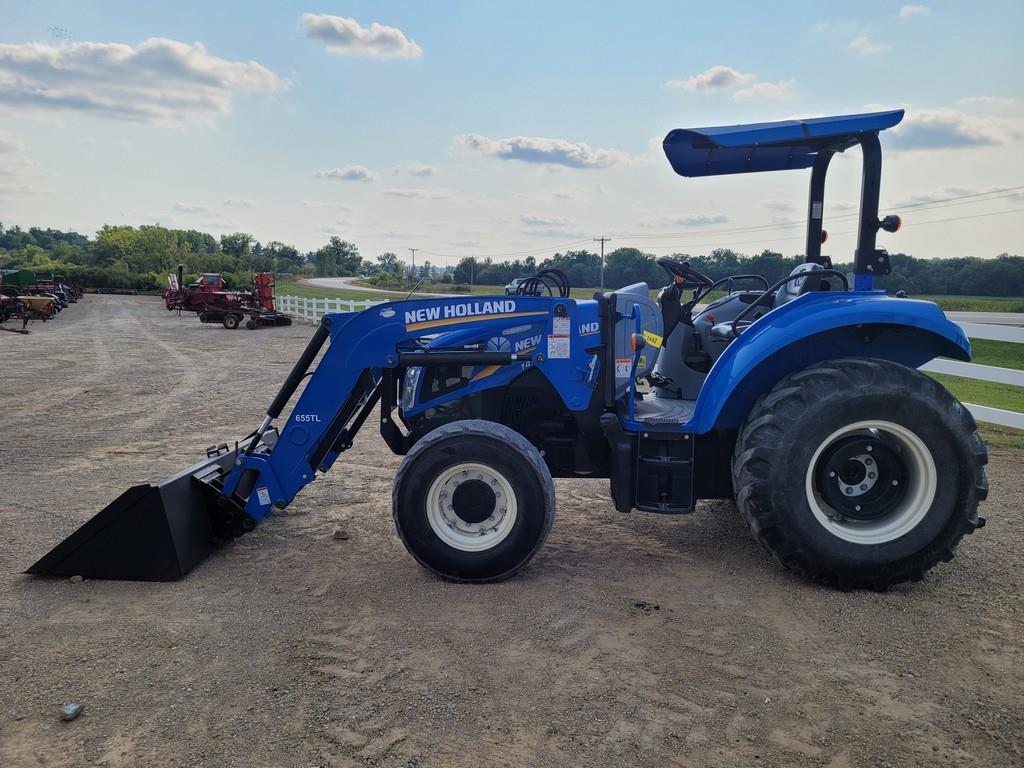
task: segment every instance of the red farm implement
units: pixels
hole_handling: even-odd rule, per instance
[[[266,272],[253,274],[249,291],[229,290],[223,276],[218,273],[202,273],[194,284],[185,285],[183,281],[183,268],[179,267],[177,274],[168,275],[168,288],[164,294],[165,306],[169,310],[196,312],[202,323],[220,323],[229,329],[235,329],[244,322],[247,328],[254,330],[261,326],[285,326],[291,324],[291,318],[274,309],[274,285],[273,276]]]

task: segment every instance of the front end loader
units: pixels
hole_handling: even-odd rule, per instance
[[[901,121],[902,111],[671,132],[663,143],[669,162],[684,177],[811,168],[805,261],[781,282],[743,274],[715,281],[685,262],[659,257],[668,282],[653,301],[646,282],[576,301],[563,275],[550,270],[524,282],[515,295],[413,299],[324,317],[257,429],[240,442],[209,447],[206,459],[159,484],[133,487],[29,569],[29,573],[152,580],[179,579],[219,544],[252,530],[338,461],[372,414],[388,447],[404,457],[393,488],[393,513],[399,536],[418,563],[444,578],[475,583],[508,578],[530,561],[550,531],[556,506],[552,477],[606,478],[618,512],[690,513],[700,499],[733,498],[755,537],[785,566],[815,581],[843,588],[876,588],[919,578],[936,563],[951,559],[961,538],[985,523],[976,510],[987,494],[986,453],[969,412],[943,387],[916,369],[936,356],[970,360],[967,337],[933,303],[889,296],[873,287],[873,278],[889,273],[888,254],[875,246],[877,232],[899,229],[897,217],[878,218],[881,159],[879,133]],[[825,174],[834,154],[859,145],[863,155],[860,224],[852,277],[836,270],[822,253]]]

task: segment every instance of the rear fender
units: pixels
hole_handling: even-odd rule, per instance
[[[736,429],[743,423],[755,400],[789,373],[825,360],[849,357],[866,357],[889,360],[914,369],[939,355],[969,362],[971,355],[970,343],[961,328],[947,319],[939,307],[931,302],[888,297],[882,291],[833,293],[819,292],[806,294],[773,310],[747,328],[724,352],[708,374],[697,400],[694,417],[687,426],[688,430],[704,433],[714,429]]]

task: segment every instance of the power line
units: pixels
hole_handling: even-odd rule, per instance
[[[937,224],[1009,214],[1024,211],[1024,208],[1015,208],[1002,211],[981,213],[965,216],[916,222],[903,224],[901,228],[905,228]],[[654,246],[652,250],[656,249],[666,251],[681,247],[694,248],[701,248],[714,247],[722,243],[690,243],[671,245]],[[738,241],[730,242],[730,246],[737,245],[764,243],[763,238],[758,240]],[[775,241],[804,240],[804,235],[772,238]],[[856,234],[858,230],[852,229],[829,233],[835,235]]]
[[[933,209],[999,200],[1019,196],[1019,190],[1024,190],[1024,186],[954,197],[900,206],[886,207],[882,210]],[[663,238],[708,236],[756,231],[767,231],[806,226],[806,221],[794,221],[776,224],[754,225],[755,226],[688,232],[664,233],[637,233],[617,234],[619,238],[640,239],[656,239]],[[827,217],[830,222],[853,220],[859,218],[859,213]],[[976,198],[983,195],[993,195],[984,199],[965,200],[967,198]]]

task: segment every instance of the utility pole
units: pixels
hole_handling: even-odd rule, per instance
[[[605,259],[604,252],[604,244],[612,239],[610,238],[603,236],[599,238],[593,238],[594,242],[600,242],[601,269],[600,274],[600,289],[602,293],[605,287],[604,282]]]
[[[415,282],[417,278],[415,268],[415,254],[418,248],[408,248],[412,255],[412,280]]]

